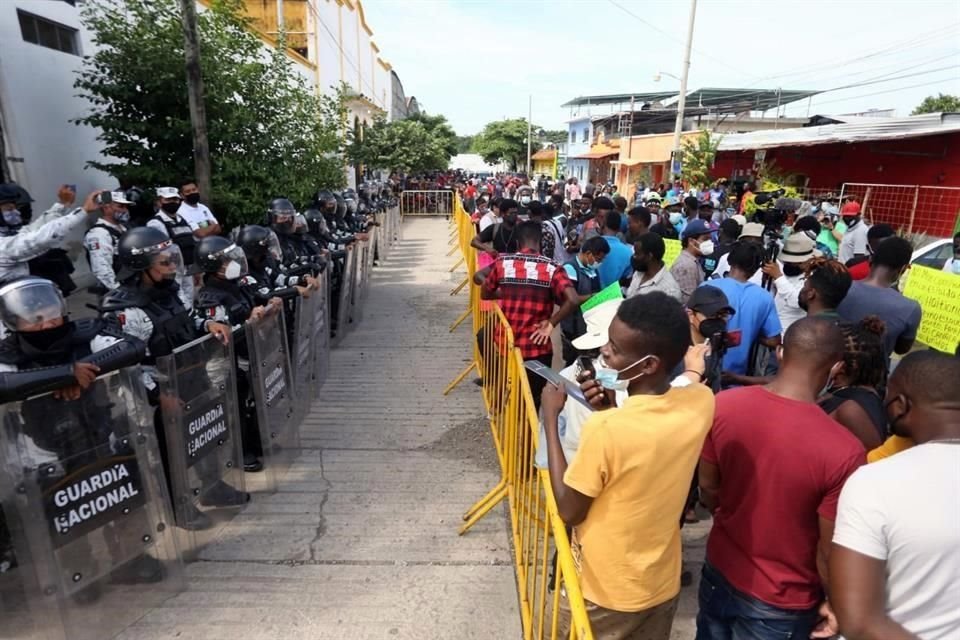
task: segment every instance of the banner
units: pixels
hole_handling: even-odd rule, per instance
[[[670,239],[663,239],[665,250],[663,261],[666,267],[669,268],[673,263],[680,253],[682,248],[680,240]]]
[[[921,342],[932,348],[949,353],[954,353],[960,342],[960,276],[927,267],[916,265],[911,267],[904,291],[905,296],[915,300],[921,305],[923,314],[917,338]]]

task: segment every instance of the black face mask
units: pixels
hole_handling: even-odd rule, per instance
[[[719,333],[722,333],[726,330],[727,322],[720,318],[707,318],[700,322],[699,330],[701,335],[708,338]]]
[[[200,193],[194,193],[184,197],[184,199],[189,205],[196,206],[200,201]]]
[[[648,270],[648,264],[640,259],[636,256],[631,257],[631,265],[634,271],[643,273]]]
[[[72,327],[71,323],[66,322],[59,326],[39,331],[25,332],[21,332],[18,334],[22,341],[37,351],[47,351],[62,341],[71,333]]]
[[[856,223],[860,218],[857,216],[843,216],[842,219],[845,224],[849,227]]]
[[[164,212],[170,215],[173,215],[177,213],[180,207],[180,202],[169,202],[167,203],[162,203],[159,208]]]

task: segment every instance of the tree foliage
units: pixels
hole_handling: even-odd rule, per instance
[[[462,154],[471,153],[472,148],[474,140],[474,136],[457,136],[457,153]]]
[[[504,162],[508,164],[512,170],[525,165],[527,152],[527,120],[524,118],[500,120],[488,123],[480,133],[474,139],[473,150],[482,156],[486,163],[493,164]]]
[[[447,155],[447,160],[458,153],[458,137],[448,122],[445,116],[439,114],[432,115],[425,112],[421,112],[407,118],[407,120],[421,123],[429,133],[438,139]]]
[[[535,135],[535,139],[543,143],[548,143],[556,145],[563,144],[568,140],[569,134],[567,130],[553,130],[539,129]]]
[[[928,113],[949,112],[960,112],[960,96],[939,93],[937,96],[928,96],[914,109],[911,115],[915,115]]]
[[[369,169],[399,170],[408,173],[417,173],[447,169],[450,156],[447,138],[430,131],[420,119],[410,119],[388,122],[380,116],[371,126],[351,132],[348,137],[347,156],[352,163],[364,166]]]
[[[695,141],[685,140],[681,149],[681,176],[683,180],[693,187],[700,189],[707,187],[712,181],[711,175],[717,151],[721,138],[713,136],[709,130],[702,129]]]
[[[214,0],[210,9],[197,15],[212,173],[211,208],[232,223],[258,221],[268,198],[281,194],[303,203],[316,189],[339,187],[344,181],[340,129],[345,118],[342,97],[318,97],[285,55],[283,46],[269,50],[248,27],[241,0]],[[74,86],[89,98],[92,107],[77,122],[99,128],[104,154],[87,164],[112,174],[123,184],[148,188],[174,184],[179,178],[193,174],[192,134],[185,77],[184,46],[178,1],[174,0],[103,0],[84,4],[83,19],[97,46],[96,52],[85,60]]]

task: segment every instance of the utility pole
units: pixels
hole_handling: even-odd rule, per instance
[[[193,134],[194,170],[198,188],[203,199],[207,200],[212,196],[210,158],[207,134],[203,83],[200,65],[200,51],[195,0],[180,0],[185,49],[185,63],[189,105]]]
[[[532,94],[530,94],[528,101],[528,121],[527,144],[527,150],[526,173],[529,179],[531,172],[531,160],[532,138]]]
[[[682,68],[680,89],[672,148],[671,167],[671,173],[674,180],[679,179],[679,173],[675,171],[676,166],[680,159],[681,154],[680,137],[682,129],[686,97],[687,85],[694,29],[697,0],[691,0],[684,60]]]

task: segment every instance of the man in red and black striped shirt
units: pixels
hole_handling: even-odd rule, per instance
[[[550,367],[552,359],[551,334],[560,321],[575,311],[579,303],[575,288],[561,267],[539,253],[542,229],[538,222],[525,222],[518,225],[516,231],[519,253],[500,255],[494,263],[475,275],[475,283],[481,285],[481,299],[497,301],[514,334],[514,343],[525,360],[535,359]],[[544,380],[538,375],[529,376],[531,392],[538,408]],[[553,313],[558,304],[560,309]]]

